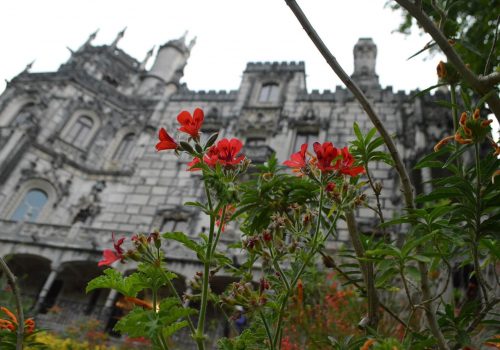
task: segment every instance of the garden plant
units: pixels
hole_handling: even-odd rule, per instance
[[[294,0],[285,1],[328,63],[362,105],[374,128],[362,131],[355,122],[353,126],[356,137],[349,145],[335,145],[331,142],[303,144],[285,161],[271,157],[265,164],[256,166],[245,155],[245,147],[239,139],[218,139],[218,133],[202,138],[200,132],[204,119],[204,110],[182,111],[177,116],[179,134],[160,128],[156,151],[171,152],[190,161],[186,171],[201,174],[204,191],[203,200],[185,203],[208,215],[209,229],[204,233],[166,232],[136,233],[131,239],[113,237],[114,246],[104,250],[99,266],[111,266],[86,286],[88,292],[101,287],[114,289],[136,306],[116,324],[115,330],[128,336],[148,338],[155,350],[175,348],[171,338],[178,331],[188,332],[198,350],[208,349],[207,316],[209,305],[217,308],[233,329],[234,336],[218,339],[217,348],[226,350],[249,349],[500,349],[500,270],[500,176],[500,146],[491,134],[491,118],[500,119],[500,107],[497,88],[500,76],[496,62],[496,32],[493,46],[485,51],[487,66],[475,72],[464,63],[454,47],[460,39],[444,36],[443,28],[426,14],[427,5],[439,12],[443,22],[454,2],[396,0],[433,38],[432,46],[441,48],[449,61],[437,64],[438,85],[450,89],[450,100],[439,102],[450,109],[454,128],[419,161],[414,169],[437,169],[440,176],[431,180],[432,191],[417,195],[394,141],[363,93],[341,68]],[[175,274],[169,268],[168,241],[176,241],[195,254],[202,268],[193,278],[193,292],[180,296],[174,286]],[[398,175],[404,204],[402,211],[393,217],[384,217],[380,201],[382,185],[371,173],[377,162],[393,167]],[[16,315],[3,307],[0,316],[0,342],[21,350],[23,339],[29,341],[34,325],[23,318],[22,307],[18,306]],[[221,241],[229,224],[241,231],[241,240],[229,247],[245,258],[236,264],[229,252],[221,249]],[[369,234],[359,230],[355,212],[360,206],[372,209],[379,218]],[[238,279],[221,294],[212,292],[211,281],[221,271]],[[328,249],[329,243],[338,238],[338,224],[342,220],[348,228],[350,246]],[[451,284],[453,273],[468,270],[466,288],[454,290]],[[135,272],[126,276],[110,265],[132,262],[138,266]],[[242,312],[247,320],[246,328],[240,334],[236,319]],[[151,300],[139,297],[146,292],[151,296]],[[168,297],[159,291],[169,289]]]

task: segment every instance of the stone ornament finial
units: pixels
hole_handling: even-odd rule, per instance
[[[153,56],[154,50],[156,46],[153,46],[147,53],[145,57],[141,63],[139,68],[142,70],[143,69],[145,69],[145,67],[150,58]]]
[[[112,42],[111,47],[112,48],[116,48],[119,41],[124,37],[127,27],[126,26],[123,30],[118,33],[114,41]]]

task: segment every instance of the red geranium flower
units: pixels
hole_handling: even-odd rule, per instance
[[[302,144],[301,147],[300,151],[292,154],[290,158],[291,159],[284,162],[283,163],[283,164],[292,168],[293,168],[292,172],[295,172],[300,173],[306,166],[306,154],[308,145],[306,144]]]
[[[221,165],[225,166],[229,166],[236,165],[242,162],[245,157],[242,155],[238,156],[238,152],[239,153],[243,145],[239,139],[234,138],[230,140],[226,139],[220,140],[217,144],[217,151],[218,161]]]
[[[174,139],[170,136],[164,128],[161,128],[159,132],[159,140],[160,142],[156,144],[156,147],[157,151],[172,149],[177,149],[178,146]]]
[[[344,147],[341,151],[342,155],[342,159],[340,159],[336,162],[335,167],[340,173],[348,175],[353,176],[353,177],[365,172],[364,166],[353,166],[355,159],[349,151],[347,147]]]
[[[313,148],[316,154],[318,162],[317,161],[317,166],[323,173],[328,172],[334,170],[334,167],[332,166],[332,162],[339,154],[339,150],[335,148],[331,142],[326,142],[321,145],[318,141],[313,144]]]
[[[204,111],[197,107],[194,111],[193,116],[187,111],[182,111],[177,117],[177,121],[182,125],[178,130],[186,133],[190,135],[194,139],[199,139],[199,131],[202,125],[204,118]]]
[[[114,249],[114,251],[109,249],[105,249],[103,252],[103,259],[98,262],[98,266],[108,266],[115,262],[115,261],[119,260],[123,261],[124,259],[125,258],[123,254],[124,252],[121,246],[124,243],[125,239],[124,237],[119,239],[118,241],[115,241],[115,237],[113,232],[112,237]]]

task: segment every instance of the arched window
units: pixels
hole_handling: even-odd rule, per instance
[[[86,145],[86,142],[94,123],[92,119],[86,115],[81,115],[75,122],[66,133],[64,136],[64,140],[69,143],[73,144],[78,147],[78,146],[83,147]]]
[[[130,134],[125,135],[119,145],[114,154],[113,159],[118,160],[123,160],[130,155],[131,151],[133,147],[134,139],[135,135],[132,133],[128,133]]]
[[[279,96],[279,85],[276,83],[268,83],[263,85],[260,91],[259,98],[259,102],[278,102]]]
[[[19,204],[14,212],[11,217],[11,220],[18,221],[25,219],[28,221],[35,221],[38,217],[44,206],[48,200],[48,196],[46,192],[40,189],[32,189],[27,192],[22,200]]]

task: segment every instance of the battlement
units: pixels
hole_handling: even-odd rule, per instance
[[[204,91],[206,90],[194,91],[188,91],[190,90],[180,92],[171,96],[171,101],[235,101],[238,95],[238,91],[234,90],[227,91],[223,90],[218,91],[214,90]]]
[[[297,61],[285,62],[287,61],[277,62],[278,61],[272,62],[267,61],[265,62],[251,62],[247,63],[247,66],[244,73],[255,72],[282,71],[305,72],[305,65],[304,61],[300,61],[296,62]]]

